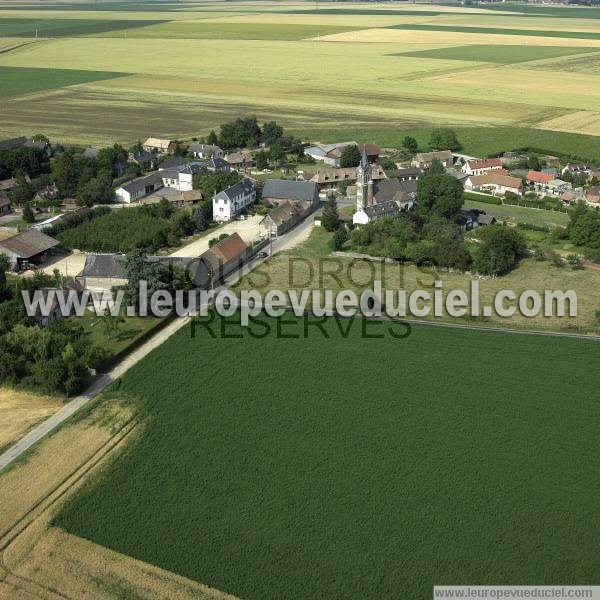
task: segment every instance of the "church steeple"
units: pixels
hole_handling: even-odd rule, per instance
[[[356,201],[356,210],[358,211],[365,207],[365,206],[373,204],[373,185],[371,168],[365,146],[363,146],[361,157],[361,162],[357,168]]]

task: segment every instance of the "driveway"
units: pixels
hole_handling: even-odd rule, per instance
[[[230,235],[237,232],[247,244],[248,243],[258,238],[260,231],[259,222],[263,217],[259,215],[254,215],[242,221],[231,221],[226,223],[217,229],[212,230],[200,238],[186,245],[172,253],[171,256],[178,257],[198,257],[209,248],[209,240],[224,234]]]

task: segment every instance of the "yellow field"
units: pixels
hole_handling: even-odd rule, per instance
[[[407,24],[505,28],[600,35],[600,19],[571,18],[535,17],[470,8],[396,4],[335,4],[335,12],[293,14],[291,10],[315,11],[313,4],[237,3],[216,6],[183,4],[181,10],[160,11],[35,11],[36,19],[103,20],[162,20],[164,24],[51,39],[0,38],[0,67],[37,67],[124,72],[128,76],[1,99],[0,136],[43,131],[57,139],[79,143],[130,142],[151,134],[185,138],[205,133],[227,119],[251,112],[264,119],[278,118],[284,125],[307,132],[351,125],[361,129],[413,128],[432,125],[529,127],[598,134],[598,125],[581,117],[600,103],[600,39],[392,29],[386,27]],[[503,65],[479,61],[476,46],[598,48],[598,52]],[[475,46],[470,61],[397,55],[401,53],[460,46]],[[310,35],[310,26],[361,28],[331,35]],[[18,10],[17,5],[0,13],[1,18],[32,18],[32,11]],[[262,39],[238,39],[241,26],[246,37],[255,25]],[[290,31],[308,31],[306,39],[289,39]],[[28,44],[3,54],[2,49],[23,43]]]

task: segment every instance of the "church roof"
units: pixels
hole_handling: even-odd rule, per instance
[[[361,156],[361,167],[364,169],[369,167],[369,164],[368,157],[365,145],[364,144],[362,149]]]
[[[373,187],[373,198],[376,203],[382,203],[390,201],[407,201],[412,200],[416,197],[417,185],[417,180],[411,180],[403,181],[396,179],[385,179],[374,182]]]

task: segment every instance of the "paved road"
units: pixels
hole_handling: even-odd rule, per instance
[[[127,356],[109,372],[104,374],[91,385],[83,394],[73,399],[48,419],[43,422],[0,455],[0,471],[19,457],[44,437],[54,430],[129,369],[189,322],[189,318],[178,318],[154,335],[151,339]],[[272,249],[274,253],[290,248],[304,241],[308,236],[314,224],[311,215],[295,228],[277,239],[273,240]],[[265,260],[257,258],[237,272],[229,276],[226,283],[230,285],[234,283],[250,270]]]

